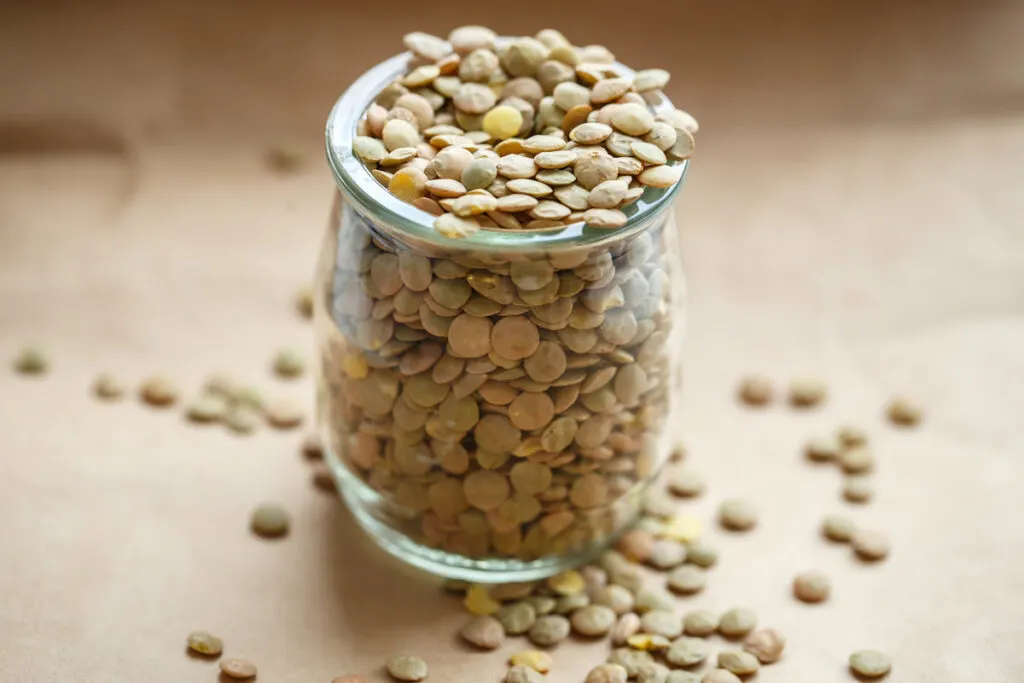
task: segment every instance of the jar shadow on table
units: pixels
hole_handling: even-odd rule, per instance
[[[329,568],[323,572],[323,607],[330,612],[331,622],[338,623],[341,634],[358,634],[359,642],[380,642],[377,635],[392,637],[406,629],[413,629],[438,620],[438,612],[447,601],[439,586],[439,579],[400,561],[383,550],[362,531],[358,523],[339,498],[323,512],[325,518],[320,525],[324,536],[321,560]]]

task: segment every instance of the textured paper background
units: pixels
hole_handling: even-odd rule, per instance
[[[215,665],[185,655],[184,634],[203,627],[224,636],[228,654],[253,658],[264,682],[311,683],[354,671],[385,681],[379,665],[394,651],[426,656],[435,682],[498,681],[513,643],[496,653],[468,656],[452,635],[464,618],[456,601],[370,546],[338,503],[311,488],[294,433],[237,438],[136,404],[100,405],[87,394],[92,376],[105,369],[130,380],[163,371],[193,391],[211,371],[229,371],[312,405],[311,383],[281,384],[264,370],[273,349],[290,344],[311,348],[308,326],[291,314],[291,296],[311,273],[333,186],[319,154],[323,121],[334,98],[363,69],[398,50],[399,35],[416,27],[441,33],[459,22],[494,22],[495,8],[401,1],[388,4],[314,3],[7,3],[0,28],[0,358],[35,339],[53,352],[54,372],[41,381],[0,373],[0,675],[2,683],[109,682],[200,683],[217,679]],[[636,67],[664,65],[674,73],[669,93],[702,119],[699,153],[678,209],[692,295],[684,436],[692,457],[712,478],[711,493],[689,508],[707,519],[722,496],[750,496],[762,511],[758,530],[740,537],[708,531],[723,553],[706,592],[679,607],[749,605],[790,637],[785,660],[758,676],[765,683],[845,682],[848,652],[870,646],[893,654],[896,682],[1020,681],[1024,664],[1024,538],[1021,501],[1024,394],[1024,198],[1020,161],[1024,155],[1024,8],[1013,2],[863,2],[842,11],[816,3],[555,3],[523,1],[506,21],[510,34],[555,25],[579,42],[603,42]],[[820,516],[849,507],[838,500],[839,475],[800,461],[803,439],[849,419],[869,426],[880,458],[877,502],[850,514],[893,537],[891,560],[867,567],[817,537]],[[800,371],[820,372],[835,389],[826,409],[803,415],[778,407],[756,414],[734,406],[733,384],[748,369],[785,379]],[[246,531],[249,509],[267,499],[284,501],[295,515],[293,534],[281,543],[256,542]],[[928,420],[916,433],[892,430],[880,419],[880,406],[896,390],[922,399]],[[608,646],[571,642],[554,651],[556,683],[579,681]],[[261,165],[262,150],[283,139],[296,140],[314,162],[298,176],[274,177]],[[788,592],[794,572],[820,567],[834,578],[834,597],[824,606],[797,605]]]

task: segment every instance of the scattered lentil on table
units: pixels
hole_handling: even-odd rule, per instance
[[[546,676],[532,668],[522,664],[516,664],[509,669],[504,680],[505,683],[543,683],[548,680]]]
[[[808,459],[815,462],[831,462],[837,460],[842,449],[842,445],[839,438],[833,435],[812,438],[805,444],[805,454]]]
[[[257,676],[257,668],[253,663],[247,660],[239,658],[220,659],[219,667],[224,676],[235,679],[249,679]]]
[[[827,600],[831,591],[831,581],[824,573],[817,571],[809,571],[798,574],[793,580],[793,592],[796,598],[805,603],[818,603]]]
[[[501,623],[492,616],[482,615],[473,617],[466,622],[460,631],[462,638],[469,643],[483,650],[492,650],[498,648],[504,642],[505,632]]]
[[[906,427],[915,426],[921,421],[923,414],[922,408],[914,401],[906,397],[896,397],[891,400],[886,409],[886,413],[888,418],[894,425]]]
[[[419,657],[408,655],[396,655],[391,657],[387,660],[386,667],[389,674],[395,679],[400,681],[415,682],[423,680],[428,676],[428,667],[425,661]]]
[[[267,424],[278,429],[291,429],[299,427],[305,421],[305,415],[301,407],[295,402],[288,400],[279,400],[267,405],[265,409],[265,416]]]
[[[197,423],[210,423],[222,420],[230,409],[229,403],[221,396],[209,393],[205,393],[189,402],[186,408],[186,417],[191,421]]]
[[[188,634],[187,640],[187,644],[190,650],[197,653],[208,656],[219,656],[223,650],[223,640],[205,631],[194,631]]]
[[[879,532],[871,530],[865,530],[859,529],[853,533],[850,540],[853,550],[860,558],[870,561],[876,561],[884,559],[889,554],[891,547],[890,542],[886,536]]]
[[[842,493],[843,497],[848,501],[856,503],[865,503],[871,500],[874,494],[874,488],[873,483],[870,477],[863,475],[852,475],[844,478]]]
[[[862,426],[854,424],[847,424],[840,427],[837,433],[837,437],[844,448],[850,448],[864,446],[868,443],[869,438],[867,432]]]
[[[628,676],[625,668],[617,664],[605,663],[595,667],[588,672],[585,683],[626,683]]]
[[[139,392],[140,398],[146,403],[151,406],[163,408],[173,405],[179,399],[179,390],[175,384],[169,379],[161,376],[155,376],[147,379],[142,383]]]
[[[766,405],[772,401],[774,394],[774,388],[771,380],[763,376],[757,375],[752,375],[742,379],[738,391],[738,395],[741,401],[750,406],[762,406]]]
[[[123,398],[127,390],[124,383],[112,375],[104,373],[97,376],[94,381],[92,387],[93,394],[100,400],[110,402],[117,401]]]
[[[892,667],[891,660],[888,655],[876,650],[860,650],[851,654],[849,658],[849,666],[852,671],[859,676],[870,678],[879,678],[886,675],[890,672]]]
[[[705,674],[700,683],[741,683],[741,679],[735,674],[725,669],[713,669]]]
[[[758,672],[760,668],[760,663],[757,657],[750,653],[745,651],[726,651],[719,653],[717,660],[718,666],[735,674],[742,677],[752,675]]]
[[[756,613],[749,609],[745,608],[734,608],[724,613],[721,617],[719,624],[719,631],[724,635],[730,637],[738,637],[745,636],[756,627],[758,619]]]
[[[687,613],[683,619],[683,625],[684,633],[691,636],[706,637],[714,633],[719,627],[720,620],[717,614],[708,610],[699,609]]]
[[[50,363],[49,358],[42,349],[35,347],[26,347],[21,350],[12,362],[12,366],[15,371],[21,374],[28,375],[41,375],[49,371]]]
[[[757,511],[749,501],[742,499],[730,499],[723,502],[719,507],[718,516],[720,524],[726,529],[734,531],[745,531],[754,527],[757,521]]]
[[[822,521],[821,527],[822,533],[827,539],[837,542],[849,542],[853,536],[856,530],[856,525],[851,518],[837,514],[832,514],[825,517]]]
[[[280,505],[271,503],[265,503],[260,505],[253,511],[250,522],[251,530],[258,535],[265,538],[278,538],[287,534],[289,530],[291,521],[289,513]]]
[[[306,285],[298,290],[294,298],[294,303],[295,309],[301,317],[308,320],[312,318],[313,314],[314,296],[312,286]]]
[[[791,405],[800,408],[807,408],[814,407],[822,403],[827,397],[828,390],[826,385],[821,379],[810,376],[795,378],[789,385],[789,400]]]
[[[755,630],[747,636],[743,644],[744,649],[756,657],[763,664],[770,664],[778,661],[781,657],[786,644],[786,639],[780,632],[772,628]]]
[[[294,379],[304,375],[306,368],[306,362],[301,353],[293,349],[281,349],[275,355],[272,362],[272,367],[275,374],[279,377],[287,379]]]
[[[538,650],[527,650],[514,653],[509,660],[510,665],[514,667],[519,665],[524,666],[539,673],[545,674],[549,672],[553,666],[553,659],[548,653]]]

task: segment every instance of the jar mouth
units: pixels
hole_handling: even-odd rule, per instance
[[[398,199],[376,180],[366,166],[354,153],[353,144],[358,123],[367,108],[385,86],[406,72],[411,53],[405,52],[379,63],[361,76],[337,100],[328,117],[326,127],[326,156],[337,184],[347,200],[353,203],[357,210],[372,221],[382,223],[415,239],[446,249],[499,249],[503,251],[530,251],[599,246],[631,238],[656,224],[665,210],[670,207],[686,176],[689,164],[687,159],[672,165],[681,169],[681,180],[668,189],[648,188],[636,202],[622,210],[627,216],[626,225],[616,229],[595,228],[582,223],[571,224],[560,230],[482,230],[467,238],[449,238],[437,232],[433,226],[434,216]],[[632,76],[635,72],[619,62],[608,65],[624,77]],[[675,109],[670,100],[663,96],[661,103],[652,106],[656,113]]]

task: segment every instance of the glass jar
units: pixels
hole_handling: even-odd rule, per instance
[[[406,69],[408,55],[399,55],[370,70],[339,99],[327,122],[327,156],[339,187],[318,266],[316,323],[321,364],[318,392],[320,428],[339,490],[356,519],[379,545],[403,560],[437,574],[474,581],[501,582],[537,579],[592,559],[636,520],[646,491],[673,449],[679,408],[685,288],[671,204],[680,184],[666,190],[652,189],[626,210],[629,223],[617,230],[601,230],[578,224],[548,231],[482,231],[466,239],[448,239],[433,230],[433,216],[399,200],[375,180],[351,149],[359,119],[378,92]]]

